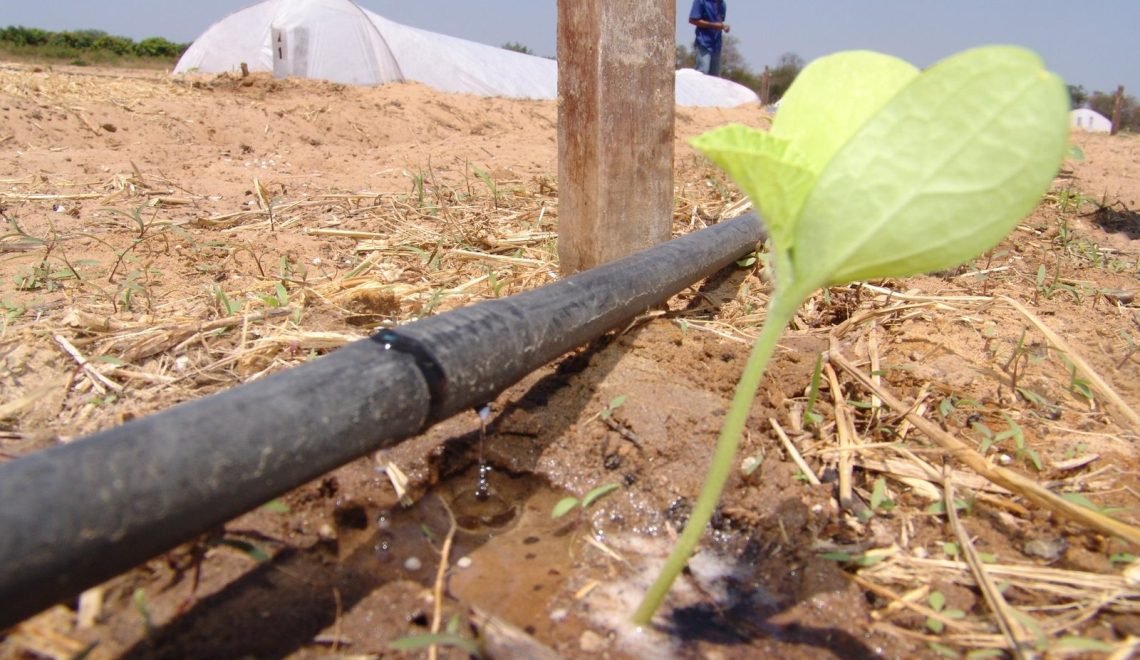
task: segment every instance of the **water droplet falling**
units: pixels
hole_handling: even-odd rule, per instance
[[[491,409],[490,404],[486,404],[477,410],[480,421],[479,454],[478,465],[478,479],[476,489],[474,494],[476,499],[480,501],[485,501],[489,499],[491,495],[489,476],[492,469],[485,461],[484,450],[487,424],[491,416]]]

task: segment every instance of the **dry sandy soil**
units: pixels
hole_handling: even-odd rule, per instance
[[[758,265],[731,269],[692,287],[661,309],[531,375],[496,400],[483,440],[474,414],[457,417],[398,447],[350,464],[88,593],[0,634],[0,657],[370,657],[403,655],[391,644],[441,625],[498,657],[538,657],[543,648],[567,657],[919,657],[1005,649],[1016,639],[1030,649],[1126,658],[1140,640],[1140,565],[1110,525],[1140,521],[1140,302],[1140,139],[1076,135],[1085,158],[1069,161],[1038,209],[994,251],[952,272],[833,288],[805,304],[769,370],[713,529],[652,629],[638,632],[625,623],[693,502],[771,286]],[[0,459],[7,461],[315,358],[378,328],[535,287],[554,279],[557,212],[555,104],[444,95],[413,84],[367,89],[259,77],[172,79],[157,73],[2,65],[0,85]],[[684,233],[717,221],[741,201],[738,190],[694,154],[683,140],[729,120],[763,127],[769,120],[759,108],[678,110],[675,232]],[[607,483],[620,486],[585,510],[552,521],[554,502]],[[491,466],[492,500],[472,505],[479,455]],[[409,477],[411,506],[401,506],[389,478],[391,464]],[[938,506],[948,481],[962,505],[955,525]],[[442,552],[451,512],[461,522],[452,547]],[[1002,606],[977,587],[982,574],[995,584]],[[964,561],[971,546],[982,558],[976,567]],[[814,390],[817,357],[828,353]]]

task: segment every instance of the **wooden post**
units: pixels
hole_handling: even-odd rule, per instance
[[[1121,113],[1123,106],[1124,88],[1121,84],[1118,88],[1115,94],[1111,120],[1111,124],[1110,135],[1116,135],[1120,129],[1121,123]]]
[[[762,105],[768,105],[770,102],[770,88],[771,74],[769,66],[766,65],[763,70],[760,97]]]
[[[676,3],[671,0],[558,0],[559,121],[558,126],[559,186],[559,255],[562,274],[568,274],[603,263],[670,239],[673,205],[673,164],[675,20]]]

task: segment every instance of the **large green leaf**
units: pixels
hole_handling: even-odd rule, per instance
[[[822,172],[834,155],[856,132],[903,88],[919,74],[919,70],[908,62],[888,55],[869,51],[847,51],[819,58],[804,68],[781,101],[780,108],[771,127],[771,135],[791,142],[817,175]]]
[[[794,218],[816,181],[819,170],[812,170],[804,158],[789,142],[762,131],[738,124],[729,124],[692,139],[692,144],[728,173],[748,195],[765,219],[774,244],[783,250],[790,248],[793,235]]]
[[[940,62],[905,87],[841,148],[824,170],[805,202],[793,239],[799,253],[791,255],[797,280],[820,286],[870,278],[903,276],[954,266],[996,245],[1035,205],[1054,177],[1066,151],[1069,100],[1062,80],[1045,70],[1037,55],[1017,47],[993,46],[966,51]]]
[[[805,199],[829,160],[860,127],[919,72],[911,64],[893,57],[868,51],[849,51],[821,58],[806,66],[781,102],[781,108],[768,133],[741,125],[724,126],[693,139],[692,144],[728,173],[749,196],[765,218],[774,243],[779,251],[791,250],[795,223]]]

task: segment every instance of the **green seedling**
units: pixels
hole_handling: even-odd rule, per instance
[[[624,404],[628,397],[628,395],[618,395],[612,399],[602,411],[598,415],[601,419],[606,420],[611,418],[614,412]]]
[[[1052,646],[1052,650],[1058,651],[1060,656],[1067,653],[1090,653],[1107,654],[1117,649],[1113,645],[1103,641],[1079,636],[1065,636],[1060,639]]]
[[[824,417],[815,411],[815,405],[818,399],[822,370],[822,361],[823,357],[822,353],[818,355],[811,379],[807,404],[803,413],[802,422],[805,427],[812,425],[817,425],[821,423]]]
[[[279,499],[274,499],[262,505],[261,509],[278,514],[286,514],[291,512],[291,507],[283,501]]]
[[[1127,511],[1123,508],[1105,507],[1099,506],[1080,493],[1074,492],[1061,493],[1062,498],[1080,506],[1106,516],[1113,517],[1118,514]]]
[[[966,616],[965,612],[959,609],[951,608],[946,608],[945,595],[938,591],[933,591],[928,598],[928,603],[931,609],[948,619],[961,619]],[[936,634],[940,634],[944,630],[944,625],[941,620],[931,617],[926,620],[926,627]]]
[[[828,552],[820,553],[820,558],[861,567],[868,567],[876,564],[887,558],[895,551],[887,547],[879,549],[872,549],[860,554],[855,554],[842,551]]]
[[[875,481],[869,503],[872,510],[886,512],[894,508],[895,502],[888,496],[885,478],[879,477]]]
[[[759,259],[756,252],[753,252],[736,261],[736,266],[743,268],[750,268],[755,265],[756,265]]]
[[[474,169],[476,175],[486,186],[492,195],[494,207],[499,209],[500,199],[500,193],[496,183],[488,172],[476,166]]]
[[[21,303],[8,301],[9,300],[0,300],[0,307],[3,311],[3,315],[10,321],[14,320],[24,315],[27,310],[27,306]]]
[[[555,519],[561,518],[571,511],[580,506],[583,511],[587,510],[594,503],[602,497],[617,489],[621,486],[616,483],[610,483],[595,488],[590,491],[580,500],[574,497],[568,497],[561,500],[555,505],[552,511],[552,518]]]
[[[231,316],[239,312],[242,306],[240,301],[232,300],[220,286],[215,286],[214,293],[215,300],[223,316]]]
[[[907,276],[954,267],[991,249],[1031,211],[1052,182],[1068,149],[1069,99],[1063,80],[1046,70],[1036,54],[1018,47],[994,46],[967,50],[921,71],[901,59],[868,51],[844,52],[819,59],[804,69],[789,89],[768,133],[739,125],[725,126],[693,139],[694,146],[728,172],[766,218],[775,283],[765,321],[736,391],[718,441],[710,469],[688,522],[663,569],[633,616],[635,623],[646,626],[697,545],[715,509],[733,465],[736,450],[767,363],[783,331],[801,304],[819,289],[866,279]]]
[[[500,279],[494,268],[487,266],[486,270],[488,278],[488,283],[495,298],[501,297],[504,286],[506,282]]]
[[[282,282],[278,281],[275,286],[274,293],[271,295],[267,294],[260,297],[268,308],[274,309],[288,306],[289,302],[289,298],[287,290]]]
[[[946,509],[945,500],[940,500],[930,504],[925,510],[926,513],[937,515],[946,515]],[[970,513],[972,509],[973,502],[970,500],[955,498],[954,502],[955,510]]]
[[[459,635],[461,622],[457,616],[453,616],[447,623],[445,632],[410,635],[401,638],[390,643],[389,647],[394,650],[407,652],[428,648],[434,646],[452,647],[462,651],[471,657],[478,658],[483,657],[483,650],[480,641]]]
[[[1137,556],[1130,553],[1116,553],[1110,556],[1109,560],[1111,563],[1130,564],[1137,560]]]
[[[142,618],[145,632],[148,637],[154,632],[155,627],[147,600],[145,591],[141,588],[137,588],[132,595],[132,601],[135,608],[139,613]]]
[[[1090,381],[1077,375],[1077,369],[1075,364],[1065,355],[1061,354],[1062,361],[1070,375],[1069,391],[1073,394],[1082,397],[1091,405],[1094,401],[1094,393]]]

